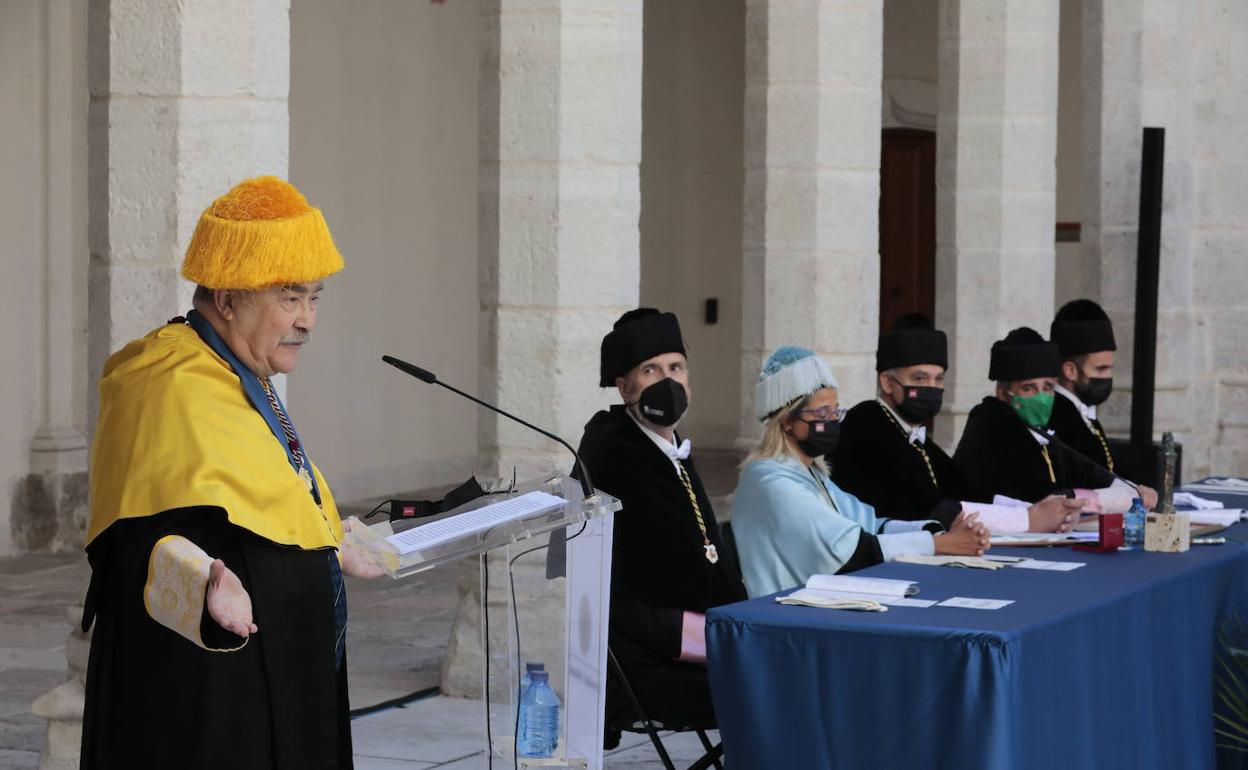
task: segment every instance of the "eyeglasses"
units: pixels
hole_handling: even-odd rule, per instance
[[[828,420],[841,421],[847,413],[847,409],[843,408],[834,408],[825,406],[814,409],[804,409],[798,410],[797,414],[804,417],[809,415],[814,419],[826,421]]]

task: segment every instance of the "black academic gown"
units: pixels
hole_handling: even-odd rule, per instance
[[[963,435],[953,459],[978,488],[994,489],[1001,494],[1028,502],[1036,502],[1053,493],[1065,494],[1076,488],[1098,489],[1112,485],[1114,478],[1109,472],[1075,452],[1055,442],[1048,443],[1047,452],[1054,472],[1052,479],[1044,455],[1044,449],[1009,404],[990,396],[971,410]]]
[[[1107,442],[1103,444],[1084,421],[1077,407],[1065,396],[1057,393],[1049,427],[1056,431],[1057,436],[1062,442],[1093,462],[1108,469],[1110,462]],[[1102,437],[1106,435],[1100,421],[1093,418],[1092,424]]]
[[[961,501],[989,502],[992,494],[984,496],[929,434],[922,445],[931,464],[931,471],[916,446],[909,442],[908,435],[877,400],[863,402],[850,409],[842,421],[839,446],[831,462],[832,479],[839,487],[874,507],[877,516],[905,520],[935,519],[947,528],[961,509]]]
[[[702,539],[688,495],[669,459],[627,414],[622,405],[597,413],[587,424],[579,451],[596,487],[620,499],[624,507],[615,514],[609,643],[649,717],[667,725],[712,728],[716,726],[705,666],[679,662],[684,611],[704,613],[713,607],[747,598],[737,562],[724,544],[713,511],[691,458],[681,462],[691,480],[711,540],[721,556],[715,565],[706,560]],[[613,677],[608,677],[607,721],[628,722],[636,718]]]
[[[221,509],[200,507],[169,510],[152,516],[116,521],[87,547],[93,572],[83,625],[94,623],[86,685],[81,770],[309,770],[341,770],[353,767],[345,659],[336,671],[330,568],[331,551],[282,547],[229,523]],[[240,651],[227,652],[206,651],[151,618],[144,607],[143,593],[152,546],[164,535],[182,535],[227,564],[249,593],[258,630]],[[205,611],[200,626],[205,643],[218,649],[236,646],[241,640],[215,623]]]

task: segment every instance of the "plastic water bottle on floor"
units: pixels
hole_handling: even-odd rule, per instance
[[[1124,517],[1124,528],[1123,533],[1125,550],[1142,550],[1144,543],[1144,530],[1147,511],[1141,498],[1135,498],[1130,508]]]
[[[522,757],[552,757],[558,744],[560,702],[556,694],[549,684],[549,675],[545,670],[529,672],[531,684],[524,692],[520,702],[519,713],[518,752]]]

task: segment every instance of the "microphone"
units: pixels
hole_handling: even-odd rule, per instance
[[[518,423],[557,442],[566,448],[574,456],[580,475],[580,479],[583,495],[587,499],[595,494],[589,473],[578,453],[567,441],[508,412],[439,380],[432,372],[388,355],[382,355],[382,361],[426,383],[438,385],[456,394]]]
[[[1082,457],[1081,453],[1057,437],[1056,431],[1050,428],[1042,430],[1026,425],[1027,429],[1034,435],[1053,443],[1078,456]],[[1137,484],[1129,480],[1106,468],[1104,468],[1112,477],[1123,482],[1134,490],[1137,497],[1142,499],[1142,495]]]

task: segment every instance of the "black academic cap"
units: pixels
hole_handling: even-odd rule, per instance
[[[1008,333],[1005,338],[994,343],[991,350],[989,378],[998,383],[1044,377],[1057,377],[1062,367],[1057,345],[1044,340],[1039,333],[1029,327],[1019,327]]]
[[[601,344],[600,387],[612,387],[616,378],[626,374],[637,365],[655,356],[670,352],[686,353],[678,321],[673,313],[660,311],[653,308],[638,308],[625,313],[614,323],[613,330],[604,337]]]
[[[935,330],[930,318],[921,313],[912,313],[901,317],[894,324],[891,330],[880,335],[877,343],[876,372],[922,364],[935,365],[947,369],[947,336],[943,331]]]
[[[1089,299],[1078,299],[1067,303],[1058,311],[1051,325],[1051,339],[1058,346],[1062,359],[1068,359],[1082,354],[1116,350],[1112,323],[1102,308],[1095,302]]]

